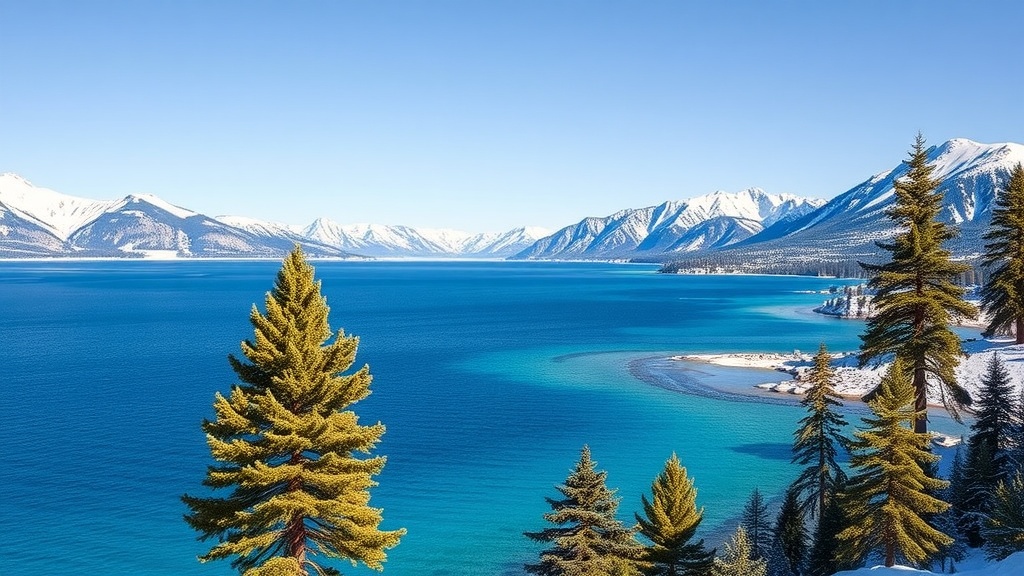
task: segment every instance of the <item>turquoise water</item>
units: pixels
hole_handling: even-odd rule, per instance
[[[668,456],[675,450],[697,482],[699,504],[705,507],[704,535],[712,540],[729,528],[754,486],[774,496],[796,475],[788,454],[794,424],[803,414],[796,404],[737,401],[728,392],[748,392],[764,373],[704,366],[668,367],[662,358],[676,353],[815,350],[822,340],[835,350],[854,350],[863,325],[807,313],[824,295],[803,293],[844,281],[798,277],[658,275],[651,266],[565,263],[447,262],[319,262],[316,266],[331,308],[332,325],[362,338],[357,362],[371,365],[374,394],[355,408],[365,422],[381,420],[389,428],[378,450],[389,458],[371,502],[385,509],[383,528],[408,527],[408,536],[389,555],[385,575],[517,576],[538,550],[521,532],[543,528],[542,514],[586,442],[621,498],[620,515],[628,521]],[[227,562],[200,565],[194,557],[207,548],[181,520],[180,493],[199,493],[209,455],[198,423],[210,416],[214,391],[228,391],[234,379],[226,359],[251,332],[247,312],[272,287],[277,262],[9,262],[0,264],[0,329],[4,362],[0,430],[5,462],[0,468],[0,574],[209,575],[234,573]],[[717,391],[695,396],[667,389],[683,383]],[[345,575],[374,573],[339,564]]]

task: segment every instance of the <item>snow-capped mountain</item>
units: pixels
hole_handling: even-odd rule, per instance
[[[325,218],[319,218],[302,231],[303,236],[349,252],[378,257],[481,257],[498,258],[511,256],[537,241],[547,233],[545,229],[530,227],[518,228],[502,233],[492,233],[472,234],[456,230],[419,228],[373,224],[360,224],[342,225]]]
[[[657,206],[620,211],[603,218],[590,217],[556,232],[516,255],[516,258],[601,258],[684,252],[727,246],[743,240],[762,231],[765,227],[801,217],[824,204],[825,200],[801,198],[788,194],[770,195],[757,187],[734,193],[720,191],[683,201],[669,201]]]
[[[538,228],[519,228],[502,233],[472,234],[455,230],[415,228],[372,224],[341,225],[322,218],[305,227],[268,222],[242,216],[221,216],[214,218],[174,205],[150,194],[130,195],[118,200],[100,201],[71,196],[35,186],[15,174],[0,174],[0,257],[111,256],[173,255],[179,257],[280,257],[298,242],[310,256],[342,257],[351,255],[401,257],[507,257],[527,247],[549,232]]]
[[[286,253],[299,240],[312,256],[345,256],[343,251],[298,237],[285,237],[260,235],[171,204],[153,195],[130,195],[118,200],[104,201],[84,199],[33,186],[30,182],[14,174],[0,174],[0,257],[86,256],[140,256],[158,252],[187,257],[277,257]]]
[[[907,174],[908,166],[903,164],[878,174],[836,197],[820,208],[799,218],[777,223],[762,232],[719,252],[719,256],[731,259],[751,261],[773,261],[783,256],[791,260],[815,261],[870,258],[879,252],[874,242],[891,237],[897,230],[885,212],[895,201],[893,183]],[[927,150],[928,163],[934,167],[933,177],[939,181],[938,189],[944,196],[944,209],[939,218],[960,228],[959,236],[945,245],[956,257],[965,258],[980,254],[984,248],[983,236],[989,224],[996,197],[1002,190],[1014,165],[1024,162],[1024,145],[1013,143],[984,144],[965,139],[954,139]]]

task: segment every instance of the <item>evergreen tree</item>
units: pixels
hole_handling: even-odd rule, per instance
[[[1009,459],[1012,469],[1024,471],[1024,389],[1022,389],[1014,408],[1011,421],[1012,423],[1010,433]]]
[[[969,546],[980,547],[984,542],[981,531],[995,498],[995,489],[998,484],[997,478],[999,475],[995,466],[993,447],[986,440],[968,445],[963,475],[963,490],[959,526]]]
[[[997,488],[993,507],[984,531],[986,556],[991,559],[1001,560],[1016,552],[1024,551],[1024,472],[1018,471],[1009,482],[1001,483]]]
[[[802,573],[808,550],[807,541],[808,536],[803,513],[800,506],[796,490],[792,488],[787,491],[775,524],[772,552],[784,560],[782,570],[773,572],[778,576],[798,576]]]
[[[723,556],[714,558],[712,569],[712,576],[767,576],[767,566],[765,560],[752,558],[753,549],[745,531],[741,524],[733,535],[730,541],[725,543],[725,552]]]
[[[937,384],[944,406],[959,421],[959,409],[971,403],[970,395],[956,382],[954,370],[963,354],[959,337],[949,328],[953,317],[976,317],[977,309],[963,300],[964,290],[953,281],[969,269],[968,265],[951,261],[950,252],[942,248],[942,243],[956,236],[957,230],[937,219],[943,207],[943,196],[937,189],[938,182],[932,176],[933,166],[928,166],[924,138],[919,134],[910,155],[907,175],[894,183],[896,201],[887,213],[900,230],[890,243],[877,242],[879,247],[891,253],[891,261],[879,265],[861,263],[872,276],[868,284],[874,291],[875,316],[869,320],[862,341],[860,360],[862,365],[874,359],[895,355],[904,358],[915,389],[915,432],[927,433],[927,391],[929,377]]]
[[[997,475],[992,485],[1007,479],[1013,471],[1008,452],[1012,445],[1015,420],[1013,401],[1013,387],[1008,373],[998,353],[994,353],[990,361],[986,374],[981,380],[978,394],[973,407],[977,419],[971,426],[972,433],[968,439],[971,446],[987,443],[992,450],[993,466]]]
[[[834,372],[831,366],[831,357],[823,342],[814,360],[814,366],[808,377],[811,385],[801,403],[809,414],[800,420],[800,426],[795,434],[793,463],[806,466],[793,485],[798,495],[802,495],[801,508],[809,513],[812,517],[825,508],[827,496],[835,493],[835,485],[845,480],[845,474],[837,462],[837,446],[846,446],[846,440],[842,433],[842,428],[847,425],[846,419],[834,410],[842,405],[832,386]]]
[[[975,405],[976,420],[971,426],[972,432],[968,440],[967,462],[963,472],[963,491],[960,504],[960,525],[969,545],[976,548],[983,544],[982,527],[994,500],[996,486],[1008,479],[1013,469],[1009,453],[1014,420],[1012,401],[1012,383],[997,352],[989,362],[987,372],[982,379]]]
[[[948,483],[930,477],[925,473],[924,465],[939,459],[928,450],[929,436],[903,426],[913,423],[919,415],[914,408],[915,391],[898,358],[881,381],[876,397],[868,403],[874,417],[863,417],[866,428],[855,432],[851,465],[857,472],[851,479],[844,499],[850,518],[850,525],[840,533],[839,538],[847,543],[845,554],[848,560],[861,560],[873,551],[880,551],[884,556],[885,566],[891,566],[900,558],[915,564],[926,561],[942,548],[953,543],[951,538],[927,524],[921,515],[943,512],[949,505],[929,495],[926,491],[943,489]]]
[[[759,490],[755,488],[752,493],[742,512],[741,524],[749,540],[751,548],[751,557],[757,560],[767,558],[772,542],[772,532],[767,507]]]
[[[645,559],[649,566],[644,572],[651,576],[704,576],[709,573],[714,551],[706,551],[703,540],[691,542],[703,517],[703,507],[699,511],[696,506],[696,491],[693,480],[689,478],[685,469],[674,452],[652,485],[652,499],[642,496],[644,516],[636,515],[640,533],[652,542],[646,550]]]
[[[854,568],[857,563],[846,560],[842,554],[836,553],[844,546],[837,536],[848,526],[848,521],[843,505],[837,496],[845,490],[845,482],[836,486],[836,492],[827,499],[825,507],[820,513],[806,562],[806,576],[829,576],[837,572]]]
[[[234,386],[229,398],[216,393],[214,407],[216,418],[202,423],[216,465],[209,467],[204,484],[214,489],[232,489],[227,497],[182,496],[191,512],[184,517],[203,539],[217,538],[219,543],[199,559],[203,562],[234,557],[232,564],[246,576],[276,576],[341,574],[317,558],[336,558],[382,570],[386,549],[396,546],[406,530],[381,531],[382,510],[369,506],[370,489],[385,464],[384,456],[358,458],[355,454],[369,454],[386,430],[382,424],[361,425],[349,406],[368,396],[371,379],[368,366],[344,375],[354,361],[359,340],[339,330],[335,336],[328,326],[328,307],[309,263],[298,246],[285,259],[272,291],[267,294],[265,315],[253,306],[250,316],[256,338],[240,343],[246,360],[228,357],[241,383]]]
[[[990,228],[983,238],[989,241],[985,246],[986,252],[981,264],[991,271],[981,293],[982,299],[981,307],[987,313],[990,320],[983,336],[988,337],[998,334],[1015,334],[1017,344],[1024,344],[1024,167],[1019,163],[1013,168],[1005,190],[996,200],[996,205],[993,209]]]
[[[951,505],[948,509],[937,516],[934,526],[940,531],[950,536],[955,542],[940,550],[935,559],[941,563],[942,570],[946,571],[946,561],[949,560],[951,569],[954,562],[962,561],[966,556],[967,545],[965,540],[966,528],[966,520],[965,516],[967,488],[966,467],[962,445],[958,445],[954,455],[947,487],[939,498]]]
[[[553,547],[542,552],[538,563],[524,566],[529,573],[545,576],[621,576],[638,574],[644,549],[635,539],[633,531],[625,527],[616,517],[619,499],[615,497],[615,491],[606,487],[607,472],[597,470],[588,446],[584,446],[579,460],[563,485],[556,486],[563,499],[546,499],[553,511],[543,515],[546,520],[555,525],[538,532],[526,532],[525,535],[534,541],[552,543]]]

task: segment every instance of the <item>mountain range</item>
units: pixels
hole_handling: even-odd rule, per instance
[[[718,250],[699,254],[680,263],[679,268],[702,259],[730,267],[762,270],[783,260],[790,265],[802,262],[832,262],[876,259],[880,252],[875,243],[890,238],[898,231],[885,213],[895,200],[893,183],[907,174],[908,164],[902,163],[894,168],[875,175],[834,198],[819,208],[798,218],[777,223],[758,234]],[[927,149],[928,164],[933,167],[932,177],[938,181],[937,189],[943,196],[943,209],[938,219],[958,227],[959,235],[944,245],[956,258],[970,261],[984,252],[984,235],[989,225],[996,199],[1004,188],[1014,165],[1024,162],[1024,145],[1013,143],[984,144],[965,139],[954,139]]]
[[[551,234],[540,228],[522,227],[500,233],[475,234],[461,231],[375,224],[339,224],[322,217],[305,226],[283,225],[240,216],[211,217],[174,205],[151,194],[130,195],[118,200],[88,200],[37,187],[15,174],[0,174],[0,257],[111,256],[240,257],[279,257],[298,242],[313,257],[466,257],[536,259],[638,259],[656,261],[743,263],[754,268],[777,262],[815,262],[870,258],[878,252],[874,242],[890,237],[896,231],[884,212],[894,199],[893,182],[905,175],[907,168],[903,163],[868,179],[829,201],[766,192],[756,187],[733,193],[719,191],[686,200],[667,201],[656,206],[623,210],[604,217],[588,217]],[[1014,143],[985,144],[956,138],[928,150],[928,158],[946,202],[940,218],[959,227],[962,234],[947,246],[959,257],[969,258],[981,252],[994,201],[1014,164],[1024,161],[1024,146]]]

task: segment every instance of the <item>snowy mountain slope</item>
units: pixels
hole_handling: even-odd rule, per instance
[[[509,256],[532,244],[548,231],[539,228],[523,227],[500,233],[471,234],[457,230],[420,228],[374,224],[358,224],[342,225],[325,218],[319,218],[301,231],[306,238],[348,251],[370,256],[385,257],[478,257],[499,258]]]
[[[864,255],[876,252],[873,242],[890,237],[896,232],[885,212],[894,201],[893,182],[906,174],[907,166],[902,164],[896,168],[876,175],[835,198],[817,210],[798,219],[771,226],[762,233],[732,247],[735,251],[755,251],[779,248],[793,249],[806,254],[821,248],[836,254]],[[983,144],[964,139],[954,139],[928,150],[929,163],[935,167],[933,176],[940,181],[938,189],[944,194],[945,207],[939,218],[960,228],[960,237],[946,246],[959,256],[968,256],[983,251],[982,237],[989,223],[994,202],[1014,165],[1024,161],[1024,146],[1013,143]]]
[[[45,229],[62,240],[67,240],[70,234],[108,209],[115,205],[118,201],[98,201],[66,195],[44,188],[35,187],[32,183],[13,173],[0,174],[0,202],[21,218]]]
[[[65,247],[64,241],[55,235],[52,230],[34,221],[30,221],[21,216],[22,212],[13,210],[0,202],[0,258],[51,256],[62,252]]]
[[[548,235],[551,231],[538,227],[520,227],[501,233],[483,233],[474,235],[463,241],[460,247],[461,254],[474,257],[503,258],[510,257],[533,245],[536,241]]]
[[[277,257],[286,253],[297,242],[301,242],[312,256],[344,256],[343,251],[306,240],[298,235],[285,236],[256,233],[215,220],[148,194],[130,195],[119,200],[99,201],[76,197],[33,186],[30,182],[14,174],[2,174],[0,178],[0,256],[9,257],[98,256],[140,256],[152,251],[176,253],[180,256]]]
[[[516,255],[517,258],[591,258],[618,257],[662,253],[668,251],[688,251],[724,246],[743,240],[760,231],[764,226],[799,218],[824,204],[823,200],[799,198],[790,194],[773,195],[755,187],[735,193],[717,192],[683,201],[670,201],[657,206],[621,211],[604,218],[587,218],[572,226],[565,227]]]
[[[72,234],[68,241],[75,250],[110,251],[115,250],[128,253],[151,251],[174,251],[183,256],[226,257],[269,257],[282,255],[292,248],[299,237],[263,236],[172,205],[150,195],[133,195],[127,197]],[[305,250],[312,255],[337,256],[342,252],[325,246],[303,242]]]

